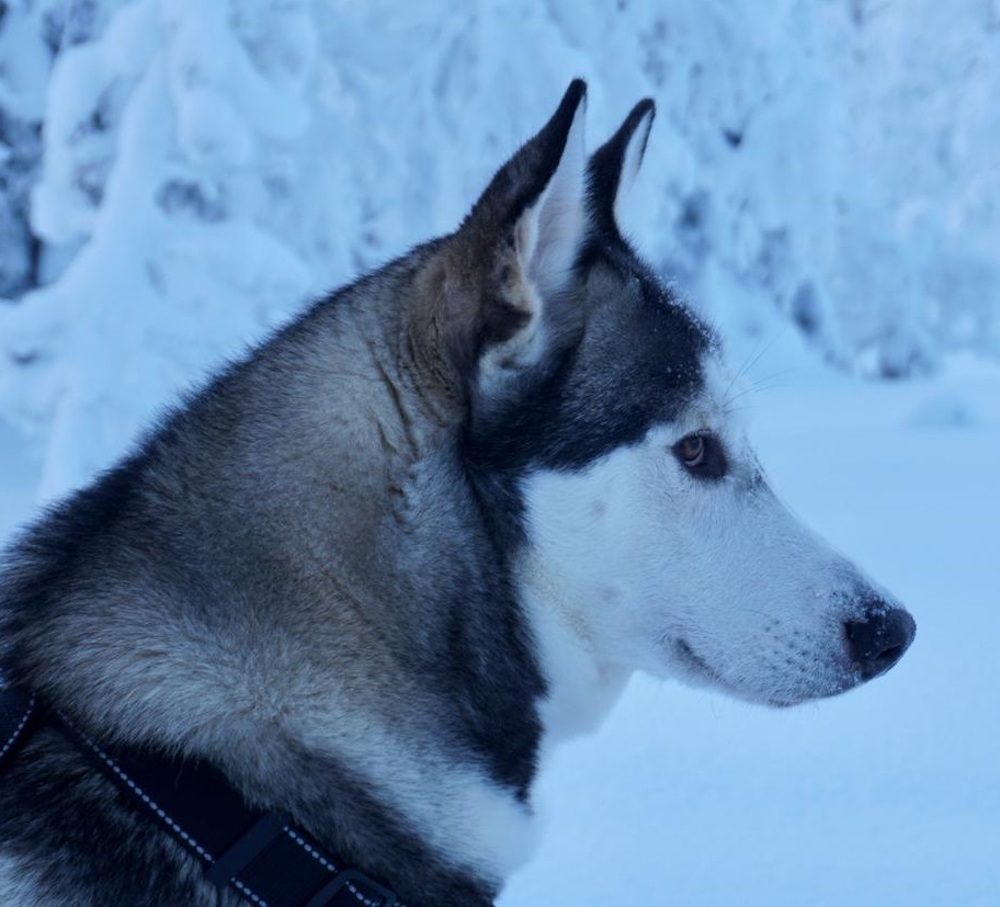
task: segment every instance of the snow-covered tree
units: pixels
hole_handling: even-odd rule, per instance
[[[315,295],[458,223],[496,166],[548,116],[572,76],[590,80],[589,141],[596,147],[639,96],[652,95],[659,106],[651,149],[628,220],[650,260],[718,320],[739,350],[766,345],[781,323],[798,325],[818,356],[841,368],[880,376],[925,370],[956,346],[1000,355],[1000,160],[991,141],[1000,131],[1000,11],[995,2],[874,4],[853,0],[700,3],[486,0],[476,3],[306,0],[22,0],[0,5],[0,262],[0,292],[21,302],[0,306],[0,413],[34,431],[46,453],[42,495],[61,493],[116,457],[153,413],[224,355],[233,354]]]

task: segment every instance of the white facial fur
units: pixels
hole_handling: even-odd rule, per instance
[[[518,574],[550,684],[550,697],[542,712],[549,733],[556,737],[587,729],[611,703],[632,669],[716,687],[741,698],[773,705],[786,705],[839,692],[859,682],[847,649],[844,624],[859,613],[859,595],[872,585],[850,564],[805,528],[768,488],[744,436],[725,407],[731,380],[715,365],[700,400],[677,423],[653,428],[639,444],[617,449],[581,472],[539,472],[525,480],[529,543]],[[674,443],[692,432],[710,432],[723,444],[729,464],[728,475],[717,480],[694,477],[673,452]]]

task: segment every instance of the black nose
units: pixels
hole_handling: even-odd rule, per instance
[[[886,672],[897,663],[912,642],[916,629],[915,621],[908,612],[900,608],[893,608],[885,605],[881,608],[874,609],[862,620],[846,623],[846,634],[851,655],[861,674],[863,680],[867,681]]]

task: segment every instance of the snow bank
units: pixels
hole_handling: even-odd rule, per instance
[[[571,76],[590,79],[589,137],[596,146],[640,96],[654,96],[659,106],[649,156],[628,217],[634,237],[653,263],[722,325],[739,361],[764,349],[778,368],[809,356],[869,375],[909,375],[933,368],[950,349],[1000,353],[1000,164],[992,143],[1000,128],[1000,29],[995,2],[954,4],[776,0],[765,12],[749,0],[726,3],[487,2],[459,7],[437,0],[402,5],[385,0],[354,4],[299,0],[78,0],[69,19],[54,0],[12,12],[0,30],[12,63],[0,72],[0,107],[45,119],[44,171],[31,195],[30,230],[16,204],[7,217],[9,270],[49,286],[0,309],[0,412],[29,428],[47,449],[43,494],[56,495],[115,458],[164,401],[316,294],[377,265],[422,239],[454,228],[500,161],[546,119]]]

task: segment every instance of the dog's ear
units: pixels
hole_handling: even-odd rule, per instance
[[[648,98],[639,102],[632,110],[616,133],[592,155],[588,167],[588,189],[591,217],[598,229],[617,231],[621,204],[631,188],[640,169],[655,114],[655,103]]]
[[[574,278],[574,268],[588,229],[586,197],[586,155],[584,143],[585,82],[574,80],[550,121],[499,170],[455,236],[451,257],[449,317],[453,324],[452,338],[464,371],[471,367],[480,384],[491,384],[534,364],[544,355],[552,320],[551,306],[563,297]]]

